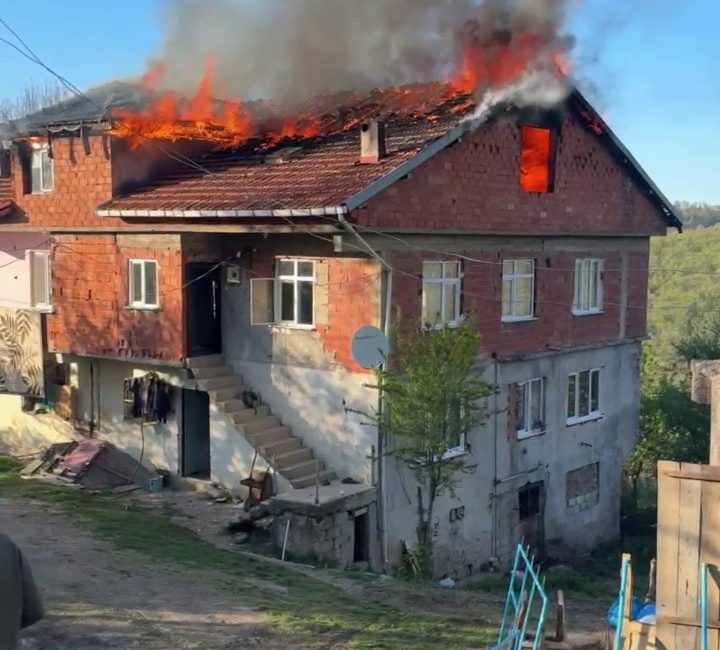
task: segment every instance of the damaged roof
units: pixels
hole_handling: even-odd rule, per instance
[[[349,132],[305,143],[302,151],[294,152],[283,161],[272,160],[272,155],[253,153],[215,153],[197,160],[204,170],[184,167],[158,177],[139,187],[100,206],[98,216],[137,217],[302,217],[342,214],[352,211],[412,171],[475,127],[467,117],[473,106],[432,119],[390,119],[387,124],[387,156],[375,164],[360,164],[358,134]],[[588,126],[649,195],[668,226],[682,230],[682,224],[673,206],[614,133],[581,94],[575,89],[568,99],[568,105],[582,116]]]

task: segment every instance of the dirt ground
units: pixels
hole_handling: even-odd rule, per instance
[[[107,648],[148,650],[191,649],[216,650],[298,648],[297,644],[279,635],[260,613],[244,607],[227,594],[206,588],[198,576],[188,575],[187,569],[177,574],[142,565],[102,542],[49,507],[35,503],[29,511],[27,503],[0,498],[0,529],[10,534],[28,557],[46,603],[47,618],[27,632],[22,647],[35,650],[94,650]]]

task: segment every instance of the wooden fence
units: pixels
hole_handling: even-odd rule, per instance
[[[707,603],[708,607],[708,650],[720,650],[720,592],[718,574],[720,563],[720,467],[661,461],[658,466],[657,588],[657,648],[661,650],[700,650],[700,569],[702,561],[709,564]]]

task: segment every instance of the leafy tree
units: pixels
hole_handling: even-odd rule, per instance
[[[433,540],[433,518],[436,499],[446,493],[454,496],[454,489],[461,475],[472,471],[464,455],[448,454],[448,450],[458,447],[467,433],[481,425],[487,417],[485,398],[493,393],[493,388],[482,380],[476,366],[480,341],[473,321],[469,319],[456,329],[424,330],[394,338],[393,369],[381,368],[376,371],[377,387],[382,391],[384,412],[370,416],[372,422],[382,429],[389,442],[387,454],[400,460],[414,473],[418,483],[417,524],[416,528],[417,544],[415,555],[420,571],[427,574],[431,571]]]

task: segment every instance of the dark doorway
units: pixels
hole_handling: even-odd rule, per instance
[[[544,484],[540,482],[525,485],[518,492],[518,498],[519,520],[518,531],[520,539],[535,552],[536,557],[540,558],[544,557]]]
[[[221,353],[222,349],[221,332],[221,267],[214,269],[212,264],[186,264],[185,274],[186,278],[186,308],[187,330],[189,357]]]
[[[181,474],[186,477],[205,479],[210,479],[210,426],[209,395],[204,392],[188,390],[183,390],[182,395],[183,406],[182,417],[181,455]]]
[[[354,517],[354,562],[369,562],[368,544],[369,540],[368,519],[368,510],[361,514],[356,513]]]

